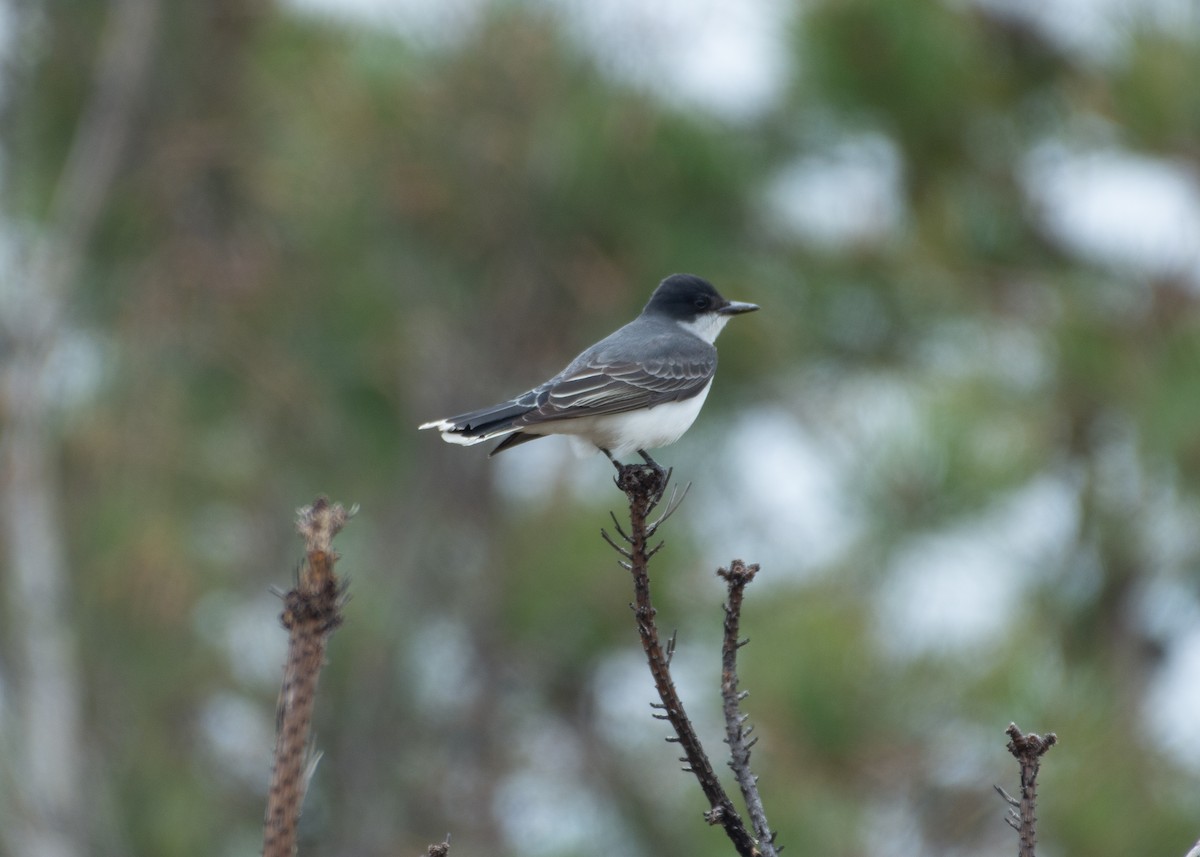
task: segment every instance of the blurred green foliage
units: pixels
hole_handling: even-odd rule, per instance
[[[1195,838],[1200,772],[1174,758],[1147,732],[1146,689],[1182,639],[1138,618],[1147,592],[1164,585],[1193,607],[1200,596],[1200,544],[1165,528],[1164,517],[1193,528],[1200,477],[1196,282],[1112,271],[1066,253],[1047,231],[1021,185],[1021,159],[1045,140],[1113,144],[1197,167],[1200,33],[1131,31],[1121,56],[1103,63],[1075,55],[1032,27],[971,4],[853,0],[807,4],[787,36],[792,62],[783,98],[761,117],[734,123],[611,80],[543,4],[496,3],[440,46],[258,3],[162,4],[153,69],[128,150],[70,302],[69,328],[94,346],[100,381],[48,428],[61,455],[74,621],[83,660],[94,854],[244,854],[260,826],[270,747],[230,752],[244,723],[210,716],[222,694],[250,702],[269,736],[283,639],[266,588],[286,585],[301,547],[289,531],[289,511],[321,492],[363,508],[339,540],[352,597],[322,680],[316,739],[324,754],[308,801],[302,854],[412,854],[451,831],[454,855],[731,854],[727,842],[701,821],[702,801],[640,703],[616,728],[606,713],[631,686],[650,702],[651,682],[640,671],[615,687],[612,666],[637,664],[627,579],[597,535],[622,497],[607,486],[608,464],[512,454],[506,465],[415,432],[418,422],[521,390],[636,311],[661,276],[688,269],[765,308],[722,339],[722,373],[698,429],[662,456],[683,480],[721,485],[733,464],[719,465],[736,408],[781,410],[845,467],[843,486],[859,527],[848,548],[815,572],[768,566],[747,596],[742,680],[762,739],[754,756],[769,816],[793,854],[1011,854],[1016,846],[991,783],[1015,787],[1017,765],[1003,750],[1006,723],[1061,735],[1043,770],[1040,837],[1049,853],[1095,856],[1184,853]],[[1029,559],[1018,606],[985,645],[924,647],[882,632],[880,597],[907,546],[982,517],[1039,477],[1072,487],[1075,518],[1055,552]],[[37,22],[6,70],[4,215],[9,223],[41,224],[90,86],[106,4],[29,0],[16,13]],[[900,160],[901,220],[877,239],[825,244],[790,230],[764,201],[781,170],[865,133],[884,139]],[[687,676],[684,690],[718,758],[716,640],[722,590],[709,571],[733,553],[757,560],[752,541],[709,552],[688,499],[654,568],[662,627],[679,627],[679,648],[712,672]],[[908,403],[899,411],[870,396],[840,397],[874,383]],[[757,501],[717,492],[732,509]]]

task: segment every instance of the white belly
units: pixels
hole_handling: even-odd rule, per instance
[[[567,420],[526,428],[528,432],[569,435],[577,454],[592,454],[596,448],[607,449],[615,458],[620,459],[636,451],[660,448],[678,440],[694,422],[705,401],[711,387],[711,380],[700,393],[686,400],[662,404],[650,409],[640,410],[627,413]]]

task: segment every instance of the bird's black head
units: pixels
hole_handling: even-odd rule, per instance
[[[663,280],[655,290],[643,312],[649,314],[656,314],[684,322],[689,322],[709,314],[727,316],[759,309],[756,305],[726,300],[709,282],[697,276],[688,274],[674,274]]]

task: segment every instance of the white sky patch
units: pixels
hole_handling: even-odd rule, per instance
[[[264,785],[264,771],[269,770],[274,740],[274,712],[258,702],[233,693],[226,692],[216,694],[205,701],[199,711],[198,727],[216,763],[223,772],[238,780],[242,785],[261,790]]]
[[[826,153],[801,157],[779,173],[766,191],[766,208],[786,231],[814,244],[833,249],[882,242],[896,234],[904,219],[903,160],[895,144],[884,135],[871,133],[845,138]]]
[[[504,779],[497,791],[494,810],[516,852],[535,854],[581,853],[589,849],[601,853],[635,853],[636,849],[627,839],[620,818],[610,805],[586,787],[591,780],[573,730],[549,716],[534,718],[519,734],[516,749],[522,759],[522,767]]]
[[[217,590],[203,596],[193,609],[192,620],[196,633],[210,645],[224,652],[231,671],[237,679],[248,686],[269,687],[278,685],[286,658],[287,636],[280,631],[278,618],[281,602],[278,597],[265,592],[251,599],[229,590]]]
[[[1200,627],[1195,627],[1176,641],[1170,648],[1167,662],[1151,684],[1146,695],[1144,710],[1152,733],[1167,753],[1174,759],[1196,772],[1200,772],[1200,711]]]
[[[762,580],[780,580],[778,572],[805,575],[834,560],[858,535],[857,517],[845,506],[847,493],[841,482],[842,473],[828,447],[799,425],[794,417],[780,410],[756,409],[719,431],[727,448],[720,477],[704,479],[698,485],[698,535],[717,555],[742,550],[738,545],[753,546],[754,561],[772,569],[772,574]]]
[[[101,391],[114,364],[113,347],[109,342],[87,331],[70,325],[66,319],[54,317],[58,308],[42,283],[31,281],[38,274],[33,269],[35,255],[41,242],[48,240],[35,224],[0,216],[0,333],[11,327],[27,334],[31,327],[41,326],[46,332],[40,344],[49,348],[41,357],[37,379],[43,402],[55,411],[70,411],[91,403]],[[0,145],[0,167],[4,164],[5,149]],[[1,168],[0,181],[5,177]]]
[[[1200,14],[1194,0],[971,0],[974,4],[995,14],[1028,23],[1061,49],[1087,60],[1104,63],[1119,59],[1131,36],[1139,29],[1149,29],[1164,33],[1194,31],[1200,23]]]
[[[1131,272],[1151,276],[1184,276],[1200,291],[1200,181],[1195,172],[1179,164],[1112,149],[1078,152],[1055,140],[1035,147],[1026,158],[1021,171],[1025,191],[1050,234],[1076,255],[1125,273]]]
[[[1008,628],[1025,589],[1038,578],[1040,570],[1068,547],[1076,528],[1076,488],[1067,481],[1041,476],[1002,500],[994,510],[946,531],[914,538],[898,554],[878,593],[876,606],[881,649],[901,658],[933,654],[968,655],[997,640]]]
[[[664,723],[653,718],[650,704],[659,702],[643,651],[639,647],[615,651],[601,662],[592,676],[592,694],[596,704],[597,731],[614,749],[623,752],[653,752],[663,747]],[[712,648],[704,641],[692,636],[685,647],[683,639],[671,662],[671,672],[679,694],[698,733],[706,744],[711,740],[719,743],[724,727],[718,699],[710,693],[719,682],[719,662],[714,666],[711,656]],[[676,781],[675,770],[659,767],[671,783]]]
[[[625,834],[619,813],[579,783],[590,781],[586,776],[569,779],[535,770],[525,770],[506,777],[498,787],[494,803],[494,811],[514,852],[533,855],[556,855],[574,853],[637,853],[636,847]]]
[[[598,732],[614,747],[624,746],[647,750],[661,740],[661,728],[655,728],[659,722],[651,719],[649,703],[657,700],[651,678],[646,669],[645,654],[639,649],[626,649],[609,654],[596,668],[592,677],[592,695],[595,700]]]
[[[860,833],[865,847],[864,851],[874,857],[910,857],[910,855],[931,853],[930,846],[923,834],[920,821],[921,810],[919,805],[901,789],[891,789],[885,796],[864,802]]]
[[[0,70],[7,70],[13,60],[12,53],[18,42],[18,14],[15,3],[5,2],[0,4]],[[10,84],[10,77],[6,74],[0,74],[0,100],[7,96],[7,89]]]
[[[910,546],[901,552],[886,576],[879,598],[880,649],[896,655],[911,656],[981,647],[998,639],[1006,628],[1019,596],[1015,569],[1007,559],[996,554],[992,548],[964,535],[927,537],[913,540]]]
[[[995,776],[997,752],[994,727],[990,722],[986,725],[974,720],[947,717],[925,727],[923,741],[928,773],[931,779],[947,789],[974,790],[980,782]]]
[[[52,341],[52,346],[42,365],[40,379],[43,398],[57,409],[72,410],[91,403],[101,391],[114,364],[107,343],[83,330],[60,324]]]
[[[847,376],[839,376],[823,389],[809,388],[801,398],[814,420],[820,420],[829,427],[833,440],[840,442],[843,456],[852,459],[875,450],[890,448],[898,439],[923,438],[929,433],[923,421],[917,386],[896,374],[869,371]]]
[[[1152,485],[1154,493],[1148,502],[1142,503],[1145,510],[1142,525],[1146,530],[1145,545],[1146,553],[1155,567],[1164,569],[1171,573],[1184,575],[1190,572],[1195,557],[1200,555],[1200,531],[1196,526],[1196,521],[1200,519],[1200,502],[1180,491],[1181,486],[1174,483]],[[1200,614],[1196,614],[1196,622],[1200,625]]]
[[[930,375],[952,380],[979,378],[993,379],[1011,390],[1030,393],[1043,389],[1053,378],[1055,366],[1048,344],[1025,324],[987,316],[974,317],[958,317],[935,324],[917,345],[922,364]]]
[[[1192,591],[1192,587],[1184,582],[1186,577],[1179,579],[1154,576],[1140,585],[1134,605],[1134,611],[1140,628],[1147,634],[1158,639],[1185,638],[1200,627],[1200,603]]]
[[[615,79],[652,92],[669,103],[698,108],[728,120],[749,120],[767,111],[782,94],[789,59],[786,37],[793,6],[781,0],[743,0],[735,5],[718,0],[663,0],[650,4],[634,0],[597,0],[587,3],[569,3],[562,0],[539,0],[541,7],[560,16],[565,30],[595,59],[601,69]],[[458,44],[472,32],[482,17],[489,0],[285,0],[293,9],[308,15],[388,30],[434,47]]]
[[[539,509],[561,502],[566,497],[581,502],[589,502],[614,490],[610,478],[616,473],[605,456],[598,450],[586,458],[580,459],[565,436],[549,436],[505,452],[488,462],[488,466],[495,468],[494,486],[503,496],[517,502],[521,507]],[[465,454],[487,455],[483,451],[500,442],[496,440],[478,446]]]
[[[464,709],[479,693],[479,680],[475,669],[468,633],[461,623],[445,618],[436,618],[423,626],[420,631],[412,636],[412,641],[404,653],[414,693],[427,709],[437,715]]]
[[[780,0],[745,0],[737,4],[714,0],[661,0],[652,4],[637,0],[603,0],[582,4],[564,3],[559,0],[543,0],[549,8],[563,9],[563,24],[611,76],[651,90],[667,101],[701,108],[729,119],[750,119],[767,111],[782,94],[788,63],[786,36],[793,6]]]
[[[486,0],[285,0],[286,4],[304,15],[389,31],[430,47],[444,47],[458,44],[473,32],[480,19]]]

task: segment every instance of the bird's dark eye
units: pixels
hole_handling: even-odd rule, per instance
[[[704,297],[699,297],[694,300],[694,306],[699,309],[704,309],[708,307],[709,303],[708,298]]]

